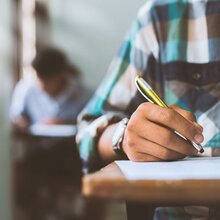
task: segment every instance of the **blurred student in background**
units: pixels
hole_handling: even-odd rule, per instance
[[[13,125],[19,129],[25,129],[30,125],[38,123],[43,124],[74,124],[76,121],[76,117],[86,101],[88,100],[89,94],[88,90],[83,87],[80,81],[79,72],[76,67],[70,65],[65,55],[57,49],[53,48],[45,48],[37,53],[32,65],[36,72],[37,76],[34,80],[26,79],[21,79],[15,87],[10,110],[10,117]]]

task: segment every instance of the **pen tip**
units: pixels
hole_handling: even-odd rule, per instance
[[[202,149],[198,152],[203,153],[204,153],[204,149]]]

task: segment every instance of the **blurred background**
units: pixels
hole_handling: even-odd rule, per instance
[[[69,127],[65,127],[70,135],[62,135],[58,127],[49,128],[45,127],[40,132],[28,129],[34,124],[29,115],[29,124],[26,130],[15,130],[9,119],[13,92],[18,82],[24,79],[29,79],[33,81],[38,77],[32,63],[38,52],[47,47],[53,47],[65,54],[65,59],[80,72],[80,82],[87,93],[84,104],[100,82],[117,51],[139,7],[143,4],[146,0],[113,0],[109,1],[95,0],[0,0],[0,26],[1,30],[0,39],[0,127],[0,219],[4,220],[55,219],[87,219],[91,219],[92,205],[81,197],[80,190],[81,167],[74,141],[74,123],[68,123]],[[124,204],[113,204],[107,207],[103,219],[124,219]],[[16,99],[16,106],[23,102],[19,99],[20,92],[14,99]],[[50,119],[50,125],[56,125]],[[29,95],[31,90],[27,90]],[[60,125],[65,123],[56,123]]]

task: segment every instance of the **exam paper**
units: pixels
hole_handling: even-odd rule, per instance
[[[196,158],[188,158],[181,160],[170,162],[143,162],[121,161],[116,161],[116,163],[119,167],[127,179],[132,180],[173,180],[196,179],[220,179],[220,157],[198,157]]]
[[[30,127],[30,132],[32,135],[39,136],[56,137],[67,137],[74,136],[76,134],[76,130],[77,130],[75,125],[47,125],[35,124]]]

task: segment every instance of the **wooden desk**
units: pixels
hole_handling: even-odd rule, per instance
[[[158,206],[197,205],[215,205],[220,204],[220,180],[183,180],[185,181],[177,180],[168,181],[158,180],[140,180],[132,181],[125,178],[116,164],[112,163],[99,171],[93,174],[86,175],[83,179],[83,194],[88,197],[105,199],[112,200],[124,200],[133,206],[144,204],[151,207]],[[146,214],[144,219],[146,220]]]

